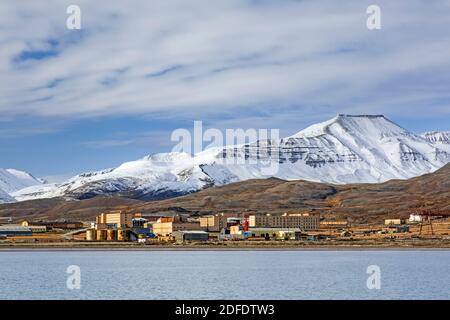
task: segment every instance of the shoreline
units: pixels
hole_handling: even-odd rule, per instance
[[[337,252],[346,251],[416,251],[450,251],[450,248],[419,248],[391,247],[387,248],[379,247],[378,248],[372,247],[361,248],[349,247],[345,247],[335,248],[331,247],[325,248],[251,248],[206,248],[202,249],[196,248],[53,248],[47,247],[49,248],[12,248],[10,249],[0,248],[0,253],[17,252],[115,252],[192,252],[217,252],[221,251],[226,252],[226,251],[245,252],[243,251],[278,252],[288,251],[311,252],[313,251],[318,252],[322,251],[325,252],[329,252],[333,251]]]
[[[422,243],[417,243],[409,242],[401,243],[397,242],[343,243],[319,243],[315,244],[309,243],[250,243],[202,244],[198,243],[184,244],[153,244],[141,245],[133,243],[79,243],[81,242],[36,244],[24,243],[0,243],[0,252],[47,251],[152,251],[450,251],[450,242],[432,241],[425,241]]]

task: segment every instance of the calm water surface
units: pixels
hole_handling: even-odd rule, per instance
[[[0,252],[0,299],[450,299],[450,251],[64,251],[29,251],[25,252]],[[81,290],[68,290],[66,283],[68,275],[65,270],[71,265],[78,265],[81,271]],[[378,265],[381,271],[381,290],[368,290],[366,283],[369,276],[366,272],[369,265]]]

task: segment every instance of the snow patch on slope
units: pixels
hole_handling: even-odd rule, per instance
[[[3,203],[8,203],[15,202],[15,199],[12,197],[7,193],[1,189],[0,190],[0,204]]]

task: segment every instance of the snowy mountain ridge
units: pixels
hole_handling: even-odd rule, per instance
[[[435,131],[430,131],[432,132],[427,132],[422,134],[421,136],[428,141],[433,144],[448,145],[450,146],[450,131],[445,131],[441,132]]]
[[[78,175],[60,184],[36,185],[10,193],[19,201],[40,198],[63,197],[83,199],[101,195],[118,195],[140,199],[161,199],[194,192],[210,186],[218,186],[248,179],[259,179],[273,177],[289,180],[303,179],[313,181],[339,184],[352,183],[378,183],[393,179],[405,179],[435,171],[450,162],[450,145],[436,142],[445,140],[438,138],[438,134],[425,136],[414,134],[399,126],[381,115],[348,115],[340,114],[332,119],[309,127],[289,137],[278,140],[262,140],[249,144],[220,148],[208,149],[193,156],[188,154],[175,152],[150,155],[135,161],[127,162],[115,168]],[[277,169],[268,176],[263,169],[270,165]],[[247,162],[238,161],[243,159]]]
[[[36,178],[30,174],[26,172],[14,169],[0,169],[0,203],[11,202],[15,201],[13,197],[10,194],[24,188],[36,185],[42,185],[44,182]]]
[[[14,169],[0,169],[0,187],[4,192],[11,193],[30,186],[42,184],[44,182],[31,175],[30,173]]]

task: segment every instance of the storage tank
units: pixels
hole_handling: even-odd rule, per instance
[[[99,230],[97,230],[96,235],[96,240],[99,241],[105,241],[107,238],[107,230],[103,229]]]
[[[116,239],[116,230],[110,229],[108,230],[107,231],[107,240],[110,241],[115,241]]]
[[[94,241],[95,239],[95,231],[97,230],[93,229],[88,229],[86,232],[86,240],[89,241]]]

